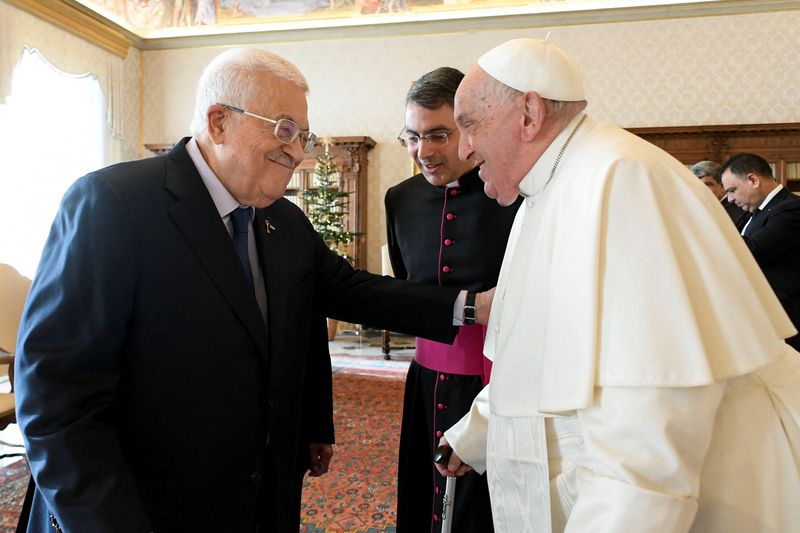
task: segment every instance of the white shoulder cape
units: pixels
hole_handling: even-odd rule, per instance
[[[591,405],[594,386],[685,387],[709,384],[755,370],[784,353],[784,339],[796,332],[746,246],[719,202],[687,168],[660,149],[615,126],[597,123],[587,116],[566,149],[548,188],[534,201],[532,195],[521,207],[510,235],[489,324],[484,353],[495,362],[489,391],[492,411],[505,416],[525,416],[583,408]],[[567,137],[577,123],[578,116],[541,156],[520,187],[529,196],[539,191]]]

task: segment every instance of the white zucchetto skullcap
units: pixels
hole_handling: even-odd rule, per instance
[[[573,60],[559,48],[543,40],[531,38],[521,38],[508,41],[483,54],[478,61],[478,65],[493,78],[502,83],[521,92],[535,92],[543,98],[560,101],[581,101],[586,99],[581,76]]]

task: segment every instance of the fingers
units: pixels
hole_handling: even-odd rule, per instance
[[[309,446],[310,458],[309,475],[312,477],[319,477],[326,473],[329,469],[330,462],[333,455],[333,450],[332,445],[323,443],[311,443]]]
[[[450,477],[457,476],[462,476],[473,469],[473,468],[463,462],[453,450],[450,456],[449,460],[446,465],[444,465],[434,462],[436,468],[441,475]],[[439,442],[440,446],[444,445],[448,445],[446,438],[442,437]]]

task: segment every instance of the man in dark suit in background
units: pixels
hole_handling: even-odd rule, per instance
[[[502,207],[484,194],[483,185],[473,161],[461,161],[458,156],[459,136],[453,113],[454,95],[464,74],[454,68],[442,67],[422,75],[406,96],[405,125],[399,139],[421,172],[390,188],[385,197],[389,254],[395,276],[401,279],[485,291],[496,285],[506,243],[520,200],[511,207]],[[434,469],[431,459],[442,433],[468,412],[474,399],[489,379],[490,363],[483,355],[483,345],[486,334],[485,326],[474,324],[461,327],[453,345],[417,338],[415,356],[410,365],[406,381],[399,453],[397,523],[398,533],[440,532],[446,480]],[[493,529],[486,477],[472,472],[460,480],[455,494],[453,530],[462,533],[490,533]]]
[[[741,231],[744,240],[790,318],[796,329],[800,330],[800,198],[775,181],[770,164],[758,155],[741,153],[730,158],[720,169],[720,174],[727,198],[752,215]],[[800,350],[800,334],[785,341],[796,349]]]
[[[740,231],[749,217],[749,213],[727,199],[719,174],[720,164],[713,161],[705,160],[693,165],[690,169],[709,189],[717,198],[736,226]]]
[[[321,315],[451,342],[465,292],[398,281],[355,270],[328,249],[302,212],[282,196],[294,170],[316,139],[308,130],[306,80],[289,61],[258,49],[232,49],[220,55],[206,68],[199,83],[191,138],[182,139],[167,156],[110,166],[79,179],[66,194],[54,223],[22,319],[16,358],[18,415],[35,484],[29,529],[101,533],[203,531],[282,533],[297,529],[299,506],[298,474],[308,465],[315,476],[327,470],[332,440],[330,363],[322,335]],[[478,298],[479,315],[484,321],[488,312]]]

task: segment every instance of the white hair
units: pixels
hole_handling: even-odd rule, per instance
[[[217,56],[204,70],[199,80],[193,117],[190,128],[192,135],[197,137],[206,133],[208,125],[207,120],[208,107],[218,103],[223,103],[245,109],[264,90],[254,74],[269,72],[280,78],[296,84],[308,93],[307,81],[297,67],[287,60],[273,53],[258,48],[233,48]]]

